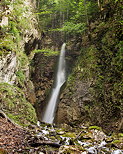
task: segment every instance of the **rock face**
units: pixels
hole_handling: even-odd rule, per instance
[[[29,117],[31,117],[33,111],[33,113],[34,119],[32,123],[36,122],[36,116],[35,111],[32,105],[30,104],[34,104],[36,101],[33,83],[30,79],[30,67],[29,67],[31,59],[33,58],[34,53],[32,53],[33,50],[38,48],[40,45],[40,39],[41,35],[39,31],[38,24],[38,18],[34,12],[34,11],[36,7],[36,1],[26,0],[25,2],[24,0],[15,2],[14,0],[10,1],[7,1],[7,3],[3,1],[1,2],[0,11],[0,84],[1,92],[0,90],[1,102],[0,109],[2,110],[6,110],[6,114],[11,118],[16,121],[20,124],[28,123],[29,124],[30,122]],[[28,115],[26,114],[24,113],[24,109],[27,104],[27,109],[26,113],[28,112]],[[28,116],[24,117],[26,118],[26,123],[24,119],[23,114]],[[21,118],[16,118],[18,117],[14,114],[18,114]],[[13,112],[13,106],[15,112]],[[7,99],[5,98],[3,97],[7,97]],[[16,106],[19,105],[19,107]],[[15,88],[16,90],[13,89]],[[20,110],[17,109],[19,108]]]
[[[81,54],[71,76],[68,79],[67,85],[61,99],[57,113],[58,117],[56,120],[58,123],[66,122],[70,124],[81,123],[85,121],[91,124],[101,126],[107,131],[118,130],[123,130],[123,124],[122,120],[123,110],[122,96],[123,90],[122,85],[121,87],[123,81],[121,68],[122,70],[121,57],[122,48],[121,46],[123,42],[121,40],[121,25],[119,26],[118,22],[114,18],[116,14],[115,13],[107,20],[98,19],[100,20],[90,22],[89,30],[90,34],[89,35],[85,34],[82,37],[82,43],[80,48]],[[112,26],[110,22],[110,21],[112,21]]]
[[[15,53],[9,53],[9,54],[1,56],[0,59],[0,82],[5,82],[11,84],[13,84],[14,83],[16,79],[16,75],[15,73],[17,70],[17,58]]]
[[[56,68],[57,70],[58,59],[58,55],[54,55],[54,57],[52,54],[47,56],[45,54],[41,53],[36,53],[33,59],[31,67],[32,67],[32,73],[31,77],[33,81],[35,87],[36,101],[36,106],[38,117],[41,120],[42,115],[49,98],[52,86],[53,86],[54,79]],[[42,41],[42,48],[45,49],[49,49],[52,51],[60,51],[61,46],[61,42],[59,41],[55,44],[58,44],[54,46],[54,40],[51,39],[50,36],[44,36],[43,40]],[[67,70],[67,75],[71,71],[74,66],[77,55],[78,57],[78,53],[76,50],[72,52],[69,52],[68,50],[68,46],[66,46],[66,54]],[[59,117],[58,120],[60,123],[64,121],[65,120],[61,121],[60,118],[60,114],[63,115],[64,115],[66,111],[64,109],[64,114],[60,113],[61,111],[59,113]],[[69,50],[70,49],[74,46],[73,44],[69,46]],[[64,95],[63,97],[63,103],[59,103],[63,105],[64,105]],[[70,106],[71,109],[70,109],[72,113],[72,109]],[[61,106],[61,110],[63,109]],[[78,109],[77,111],[74,112],[78,112]],[[70,68],[68,66],[69,64]],[[61,39],[57,39],[59,40]],[[66,109],[67,111],[67,108]]]
[[[22,1],[21,5],[20,3],[15,4],[13,0],[11,3],[10,1],[8,5],[3,2],[0,2],[4,5],[1,5],[0,10],[1,14],[0,18],[1,18],[0,28],[1,26],[1,36],[3,37],[3,41],[1,37],[0,39],[1,43],[0,48],[1,52],[0,59],[0,82],[6,82],[12,84],[15,82],[16,82],[16,72],[19,68],[20,70],[20,65],[21,65],[18,57],[22,56],[21,55],[20,52],[18,55],[18,49],[19,51],[24,53],[25,52],[28,56],[31,52],[31,51],[38,47],[40,43],[40,34],[38,31],[38,23],[36,17],[33,12],[35,7],[35,1],[33,4],[31,0],[25,0],[27,1]],[[15,12],[17,8],[18,7],[19,7],[23,9],[23,12],[20,12],[20,16],[18,16],[18,12]],[[25,27],[24,23],[20,23],[23,22],[29,22],[27,25],[27,27]],[[18,21],[19,20],[20,27],[16,25]],[[8,34],[6,33],[10,33],[11,36],[8,39]],[[28,76],[26,72],[26,76],[29,80],[29,74],[28,72]],[[15,39],[19,41],[14,44]],[[25,19],[29,21],[20,21],[23,20],[24,20]],[[10,42],[10,46],[9,48],[9,44]],[[27,8],[26,10],[24,9]],[[14,19],[17,18],[16,20]],[[20,33],[21,30],[21,35]]]
[[[54,56],[48,56],[48,57],[42,54],[42,53],[39,53],[35,54],[35,55],[33,59],[32,66],[32,75],[31,75],[35,88],[36,100],[37,104],[36,102],[36,107],[39,119],[41,120],[41,118],[43,111],[44,108],[48,99],[51,87],[52,87],[54,74],[55,74],[56,58],[58,57]]]
[[[2,19],[1,23],[0,24],[1,27],[8,26],[8,17],[3,16]]]
[[[79,81],[79,79],[76,79],[76,81],[72,81],[72,84],[71,81],[68,81],[68,84],[62,94],[60,98],[60,102],[58,108],[56,116],[56,123],[60,124],[61,123],[66,123],[72,125],[85,122],[88,118],[87,111],[86,113],[85,107],[87,104],[91,104],[92,102],[92,100],[91,95],[89,91],[90,85],[92,83],[85,81]],[[73,86],[70,86],[71,85]]]

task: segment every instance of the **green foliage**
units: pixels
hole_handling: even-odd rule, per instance
[[[63,31],[69,33],[78,34],[78,33],[81,34],[86,30],[86,27],[87,21],[93,13],[94,12],[95,14],[97,7],[97,3],[94,3],[82,0],[76,1],[70,0],[64,1],[66,0],[59,1],[47,0],[44,4],[44,1],[42,0],[40,2],[40,10],[38,14],[40,15],[40,19],[45,30],[48,30],[53,31],[51,29],[58,31]]]
[[[21,70],[20,70],[16,72],[17,80],[20,85],[23,86],[25,79],[26,79],[25,76],[24,72]]]
[[[24,80],[25,82],[26,78],[24,70],[28,71],[27,68],[28,70],[29,60],[26,54],[22,52],[18,52],[17,54],[18,54],[17,58],[19,66],[18,64],[18,71],[16,73],[17,79],[16,79],[18,83],[18,85],[21,85],[19,86],[24,87],[25,86],[24,83],[25,85]]]
[[[19,52],[18,54],[18,58],[17,56],[19,63],[19,67],[20,69],[24,69],[27,68],[28,64],[29,66],[29,59],[25,53],[21,52]]]
[[[113,9],[114,3],[110,2],[108,6],[110,6],[107,11],[107,6],[108,5],[104,6],[104,13],[106,14],[107,12],[112,15],[108,15],[106,19],[100,19],[92,21],[91,14],[92,16],[91,9],[89,14],[89,9],[90,5],[86,6],[89,20],[91,24],[89,26],[90,38],[85,32],[82,36],[82,42],[83,46],[81,48],[81,54],[78,59],[76,66],[73,71],[72,77],[68,78],[67,88],[71,87],[75,87],[79,84],[78,80],[82,82],[84,81],[92,83],[89,89],[92,97],[92,102],[83,104],[83,109],[85,112],[87,119],[89,115],[89,117],[94,124],[102,124],[109,125],[109,122],[116,121],[121,118],[123,108],[122,104],[123,86],[123,72],[122,74],[123,66],[123,53],[122,28],[122,23],[120,23],[121,19],[121,13],[120,15],[121,8],[119,2],[114,12],[110,9]],[[76,14],[73,19],[78,19],[80,18],[79,14]],[[76,88],[74,88],[72,92],[73,94],[76,93]],[[73,96],[69,93],[67,97],[71,98]],[[77,97],[82,97],[79,93]],[[72,27],[72,23],[71,25],[70,29]],[[88,29],[85,30],[88,31]],[[74,29],[73,32],[74,34]],[[72,101],[73,97],[71,100]]]
[[[1,2],[0,1],[1,5],[9,5],[10,4],[10,0],[5,0]]]
[[[35,50],[32,52],[37,53],[42,53],[46,56],[54,56],[59,54],[59,51],[54,51],[50,49],[42,49],[40,50]]]
[[[44,15],[51,14],[53,12],[51,11],[44,11],[36,13],[36,14],[40,15]]]
[[[1,38],[0,39],[1,43],[0,44],[0,48],[3,53],[9,53],[9,51],[16,51],[17,49],[16,43],[14,42],[13,41],[13,36],[9,34],[8,33],[5,37]]]
[[[6,3],[6,5],[11,5],[9,6],[13,8],[10,12],[8,16],[7,14],[8,20],[8,26],[4,27],[1,27],[1,34],[0,38],[1,44],[0,42],[0,47],[2,54],[7,54],[9,51],[20,52],[20,42],[22,39],[22,32],[23,32],[28,29],[32,28],[30,23],[31,19],[34,14],[33,13],[29,15],[28,16],[27,12],[29,9],[29,7],[25,6],[23,0],[19,0],[13,1],[7,0],[3,3]]]
[[[82,34],[83,30],[84,32],[86,28],[86,24],[84,23],[80,23],[76,24],[71,22],[65,22],[64,26],[61,28],[61,31],[63,31],[69,34],[73,34],[72,35],[80,33]]]
[[[13,40],[17,45],[17,47],[19,47],[20,39],[21,41],[20,31],[17,27],[17,23],[13,21],[10,21],[9,23],[10,29],[9,33],[13,36]]]

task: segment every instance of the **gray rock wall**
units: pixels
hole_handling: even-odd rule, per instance
[[[13,84],[15,82],[16,78],[16,74],[15,74],[17,70],[17,58],[15,53],[12,52],[6,55],[1,56],[0,59],[0,82],[5,82],[11,84]]]

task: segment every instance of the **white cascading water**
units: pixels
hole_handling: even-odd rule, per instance
[[[56,77],[55,87],[52,90],[51,96],[47,105],[46,109],[44,113],[44,115],[42,119],[43,122],[52,124],[54,120],[55,112],[57,104],[57,101],[59,96],[60,90],[63,84],[64,84],[66,80],[66,76],[65,61],[65,48],[66,44],[64,43],[62,46],[60,55],[59,57],[58,68],[57,72]]]

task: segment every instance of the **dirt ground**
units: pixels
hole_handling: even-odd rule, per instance
[[[2,154],[4,150],[8,152],[10,154],[15,153],[19,153],[20,150],[22,153],[23,148],[24,150],[28,144],[27,143],[25,138],[26,138],[27,135],[28,137],[28,132],[25,130],[21,128],[20,128],[7,120],[6,118],[0,117],[0,154]]]

